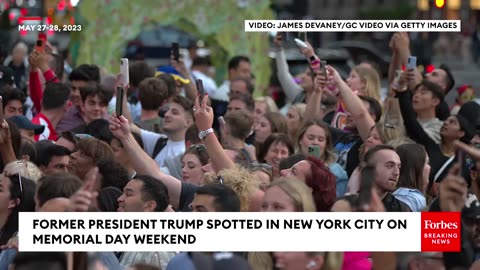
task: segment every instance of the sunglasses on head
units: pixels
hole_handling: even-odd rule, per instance
[[[189,150],[202,151],[206,151],[206,147],[202,144],[194,144],[190,146],[189,149]]]

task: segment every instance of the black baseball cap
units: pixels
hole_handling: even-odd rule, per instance
[[[10,85],[10,86],[14,84],[14,73],[12,69],[6,66],[2,65],[0,65],[0,88],[1,88],[6,85]]]
[[[22,115],[23,116],[20,116],[16,115],[18,116],[13,116],[9,118],[16,126],[17,128],[22,129],[29,130],[33,130],[36,136],[37,135],[41,134],[44,132],[45,126],[41,125],[37,125],[32,123],[28,118]]]

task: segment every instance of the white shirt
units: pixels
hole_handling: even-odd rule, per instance
[[[225,80],[221,86],[216,90],[214,96],[211,96],[212,99],[221,100],[219,101],[224,101],[228,102],[230,100],[229,96],[230,88],[230,82],[229,80]]]
[[[173,141],[169,139],[166,145],[154,159],[161,169],[164,172],[169,174],[169,170],[165,166],[165,159],[172,159],[179,155],[183,154],[185,151],[185,140],[179,141]],[[159,134],[141,129],[141,135],[144,146],[145,152],[150,156],[152,156],[156,144],[158,139],[162,137],[167,138],[167,135]]]
[[[192,81],[194,81],[197,79],[203,80],[202,81],[203,85],[206,92],[210,97],[215,96],[215,94],[217,90],[217,86],[214,80],[205,74],[199,71],[195,70],[194,69],[191,73]]]

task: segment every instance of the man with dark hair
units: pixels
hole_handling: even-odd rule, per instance
[[[162,133],[161,127],[162,125],[162,119],[159,115],[161,107],[166,103],[168,96],[168,88],[166,84],[163,80],[156,78],[147,78],[141,82],[138,88],[138,96],[142,108],[141,113],[140,120],[135,123],[137,125],[141,128],[150,131],[157,133]]]
[[[232,95],[246,95],[253,96],[254,90],[254,86],[250,80],[245,78],[239,77],[232,79],[230,83],[230,90],[229,94]]]
[[[412,109],[416,114],[418,123],[421,125],[430,138],[434,140],[436,143],[440,143],[441,139],[440,134],[440,130],[443,124],[436,116],[436,109],[443,99],[443,93],[441,87],[437,84],[427,80],[423,80],[416,88],[411,99],[406,88],[396,90],[398,99],[399,99],[400,109],[403,113]]]
[[[70,156],[71,152],[66,148],[62,146],[53,143],[49,143],[49,145],[43,146],[36,146],[37,152],[37,158],[35,161],[35,163],[43,173],[45,175],[49,175],[55,173],[68,173],[68,167],[70,160]]]
[[[67,104],[70,94],[70,90],[65,84],[61,83],[48,83],[45,88],[43,95],[42,104],[42,108],[41,112],[32,119],[32,123],[40,125],[45,127],[42,133],[35,136],[35,141],[44,140],[50,140],[55,141],[58,137],[56,132],[56,128],[58,124],[61,120],[65,114],[67,110]]]
[[[95,120],[102,119],[107,115],[108,107],[109,102],[112,97],[112,93],[104,88],[104,87],[97,83],[90,83],[86,86],[81,88],[80,90],[82,101],[81,109],[83,113],[82,116],[82,122],[78,121],[77,126],[72,130],[76,133],[85,133],[86,126]]]
[[[37,209],[41,208],[45,202],[55,198],[69,198],[79,190],[82,186],[82,181],[76,176],[71,174],[63,173],[55,173],[43,177],[38,180],[38,184],[35,198],[36,204]]]
[[[11,265],[11,269],[18,270],[44,269],[55,270],[63,270],[67,269],[67,254],[64,252],[19,252],[13,261]]]
[[[0,91],[0,96],[2,96],[3,110],[4,114],[4,118],[9,118],[16,115],[24,115],[23,107],[26,100],[25,94],[20,90],[11,86],[4,86]]]
[[[67,111],[56,127],[56,130],[58,133],[72,130],[80,125],[84,124],[84,113],[82,110],[82,97],[80,89],[86,86],[91,83],[100,83],[100,73],[99,68],[95,65],[90,65],[84,64],[73,70],[70,74],[69,79],[72,85],[71,92],[71,100],[73,104]]]
[[[193,81],[198,79],[202,80],[203,86],[206,92],[210,96],[215,96],[215,91],[216,93],[217,87],[216,82],[211,78],[211,74],[210,69],[212,65],[209,59],[205,57],[197,57],[192,61],[191,72],[191,77]]]
[[[236,94],[238,95],[232,95],[230,98],[230,102],[228,103],[227,112],[242,110],[243,110],[253,116],[253,113],[255,109],[255,103],[253,99],[250,95]]]
[[[129,174],[127,170],[119,163],[113,160],[101,160],[96,164],[99,170],[99,176],[97,180],[101,182],[101,188],[111,187],[115,187],[121,190],[123,190],[126,185],[131,179]]]
[[[140,84],[144,79],[152,77],[155,75],[155,70],[144,61],[137,61],[129,65],[129,87],[127,93],[127,97],[129,109],[131,113],[132,119],[135,121],[139,121],[141,114],[141,105],[139,101],[139,90],[138,88]]]
[[[145,150],[157,163],[165,173],[170,174],[169,170],[165,165],[165,160],[173,158],[185,152],[185,135],[186,131],[193,123],[193,105],[191,101],[181,96],[176,96],[171,104],[169,109],[165,115],[162,127],[166,134],[160,134],[140,129],[133,124],[131,126],[132,132],[141,134]]]
[[[196,191],[191,206],[193,212],[240,212],[240,201],[236,193],[230,188],[224,185],[220,184],[209,184],[199,187]]]
[[[227,102],[229,101],[230,83],[231,80],[238,77],[242,77],[247,79],[251,79],[251,66],[250,59],[245,56],[235,56],[229,60],[228,65],[228,79],[224,81],[224,83],[219,87],[215,93],[216,94],[210,98],[222,101]]]
[[[153,177],[145,175],[137,175],[135,178],[129,181],[123,190],[123,195],[118,198],[119,212],[163,212],[169,207],[169,197],[167,187],[159,180]]]

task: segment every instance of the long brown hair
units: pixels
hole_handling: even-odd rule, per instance
[[[423,187],[423,171],[426,160],[426,153],[425,149],[422,145],[418,144],[405,144],[396,148],[396,151],[400,158],[401,162],[401,166],[399,178],[397,188],[403,187],[408,188],[417,189],[424,193],[425,191]]]
[[[335,155],[333,151],[333,145],[331,135],[329,130],[329,126],[321,119],[317,118],[308,121],[303,124],[298,133],[297,142],[296,142],[300,149],[300,142],[303,138],[304,135],[310,126],[315,126],[315,125],[320,127],[324,130],[326,138],[326,146],[324,151],[324,155],[322,156],[322,160],[329,164],[333,163],[336,159]],[[308,153],[303,153],[306,154]]]

